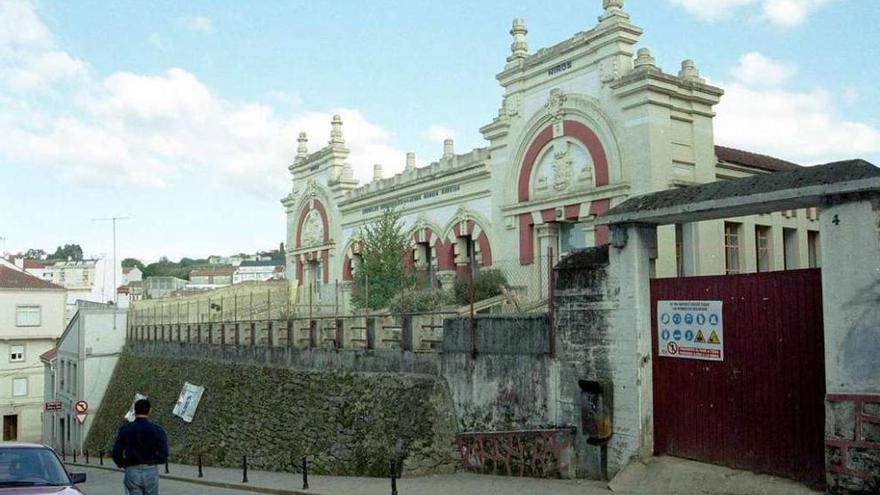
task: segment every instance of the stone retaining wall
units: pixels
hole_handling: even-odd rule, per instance
[[[182,358],[138,355],[128,352],[121,357],[86,444],[86,448],[93,453],[110,451],[116,431],[136,392],[147,395],[153,403],[153,416],[168,432],[172,462],[195,463],[199,453],[208,466],[239,467],[244,454],[253,470],[298,471],[301,457],[308,456],[314,474],[386,476],[391,457],[403,458],[404,475],[447,472],[453,470],[457,461],[455,446],[456,421],[448,390],[442,379],[427,375],[392,373],[359,373],[310,371]],[[193,422],[189,424],[170,414],[185,381],[205,386],[205,392]]]

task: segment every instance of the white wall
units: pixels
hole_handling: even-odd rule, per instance
[[[42,434],[42,414],[44,398],[44,371],[39,356],[52,348],[55,340],[64,330],[64,308],[65,292],[61,290],[24,290],[0,289],[0,416],[18,415],[18,440],[40,442]],[[41,309],[41,320],[39,326],[16,327],[16,309],[17,305],[38,305]],[[13,383],[16,378],[28,379],[27,394],[23,396],[13,396]],[[10,362],[10,345],[24,345],[24,360],[20,362]]]

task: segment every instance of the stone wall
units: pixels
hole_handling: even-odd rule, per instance
[[[310,371],[182,358],[139,355],[127,352],[120,360],[85,447],[93,453],[110,450],[116,431],[136,392],[148,395],[153,403],[153,416],[168,432],[172,462],[193,464],[200,453],[206,466],[238,467],[245,454],[252,469],[297,470],[302,456],[309,456],[314,474],[386,476],[391,457],[403,458],[404,473],[410,475],[452,471],[456,463],[455,441],[456,421],[448,389],[441,379],[427,375],[393,373],[351,373],[339,371]],[[189,425],[170,413],[185,381],[205,386],[205,392],[193,422]]]
[[[876,469],[880,462],[880,395],[827,395],[826,400],[826,438],[827,481],[830,493],[880,493],[880,472]]]

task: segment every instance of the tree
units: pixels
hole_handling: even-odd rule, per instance
[[[126,258],[122,260],[121,265],[124,268],[131,268],[136,267],[143,272],[144,268],[144,263],[139,260],[135,258]]]
[[[83,261],[83,251],[79,244],[65,244],[63,247],[59,245],[54,253],[47,258],[54,260],[62,260]]]
[[[46,259],[47,254],[44,250],[40,249],[28,249],[23,256],[27,259],[38,260],[42,260]]]
[[[409,241],[399,221],[400,217],[396,211],[388,209],[374,222],[366,226],[361,232],[361,261],[353,277],[355,289],[352,295],[352,303],[358,308],[382,309],[387,308],[393,297],[401,292],[401,283],[404,290],[411,290],[415,284],[415,278],[412,273],[406,273],[405,262]]]

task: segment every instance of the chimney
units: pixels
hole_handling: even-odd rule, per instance
[[[407,172],[415,170],[415,153],[413,152],[407,152],[406,155],[406,168],[405,168]]]
[[[379,180],[383,178],[383,168],[381,164],[374,164],[373,169],[374,170],[373,175],[373,179],[374,181]]]

